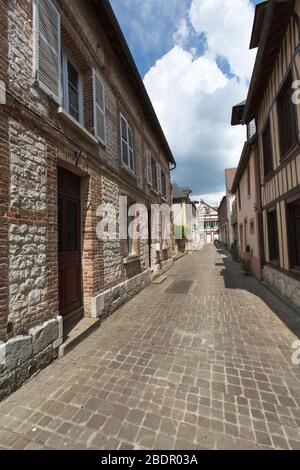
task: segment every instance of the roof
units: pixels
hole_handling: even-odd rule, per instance
[[[263,1],[257,5],[255,11],[255,15],[253,27],[252,34],[250,42],[250,49],[252,49],[258,47],[260,38],[261,36],[262,28],[266,10],[266,8],[268,1]]]
[[[258,47],[258,50],[245,107],[242,120],[242,124],[247,124],[254,119],[262,100],[271,74],[275,65],[275,60],[280,50],[284,34],[288,25],[294,6],[294,0],[270,0],[266,3],[257,5],[250,47]]]
[[[225,169],[225,177],[226,187],[229,192],[231,192],[232,188],[232,184],[234,180],[237,169],[238,168],[227,168],[229,169]]]
[[[243,115],[246,102],[245,99],[244,101],[234,106],[233,105],[232,111],[231,126],[240,125],[242,122]]]
[[[171,164],[176,165],[175,159],[170,148],[153,107],[153,106],[129,48],[122,31],[111,6],[109,0],[89,0],[94,10],[98,15],[98,19],[106,33],[111,46],[121,62],[123,67],[127,73],[128,81],[133,88],[154,130],[158,135],[165,151]]]
[[[225,195],[222,199],[218,208],[218,213],[222,206],[224,206],[226,203],[227,205],[227,198]]]
[[[192,192],[193,191],[189,188],[185,187],[184,188],[180,187],[175,183],[173,183],[173,199],[184,199],[189,198],[189,196]]]

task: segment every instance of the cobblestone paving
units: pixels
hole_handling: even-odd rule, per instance
[[[300,318],[254,279],[243,276],[238,265],[233,264],[226,255],[212,246],[206,246],[199,254],[187,256],[176,262],[165,283],[151,286],[105,321],[101,327],[66,357],[54,363],[0,405],[0,448],[21,449],[251,449],[271,448],[282,449],[300,449],[300,367],[292,364],[292,344],[300,335]]]

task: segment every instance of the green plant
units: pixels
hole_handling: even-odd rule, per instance
[[[251,264],[249,260],[241,259],[241,266],[244,272],[247,276],[250,276],[252,273],[251,268]]]
[[[233,243],[230,248],[230,250],[229,250],[232,257],[232,260],[236,262],[238,262],[240,258],[239,254],[239,250],[237,244],[235,244]]]

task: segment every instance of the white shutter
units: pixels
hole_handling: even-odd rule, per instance
[[[157,162],[157,189],[159,193],[162,193],[162,182],[161,171],[161,167]]]
[[[35,58],[34,62],[35,68],[35,78],[41,89],[55,100],[60,105],[61,62],[61,37],[60,14],[54,4],[51,0],[35,0],[34,5],[35,39]]]
[[[146,149],[146,155],[147,173],[147,180],[148,184],[152,185],[152,159],[151,154],[148,149],[147,151]]]
[[[104,145],[106,142],[106,129],[105,106],[105,91],[104,84],[97,72],[93,68],[93,97],[94,119],[94,134]]]

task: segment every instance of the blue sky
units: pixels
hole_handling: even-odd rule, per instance
[[[212,202],[217,202],[224,191],[224,167],[237,166],[245,134],[244,128],[230,128],[230,114],[232,105],[245,98],[255,55],[248,50],[255,5],[260,1],[250,0],[111,0],[112,6],[119,21],[132,53],[178,164],[172,178],[179,184],[191,187],[195,195],[205,195]]]

